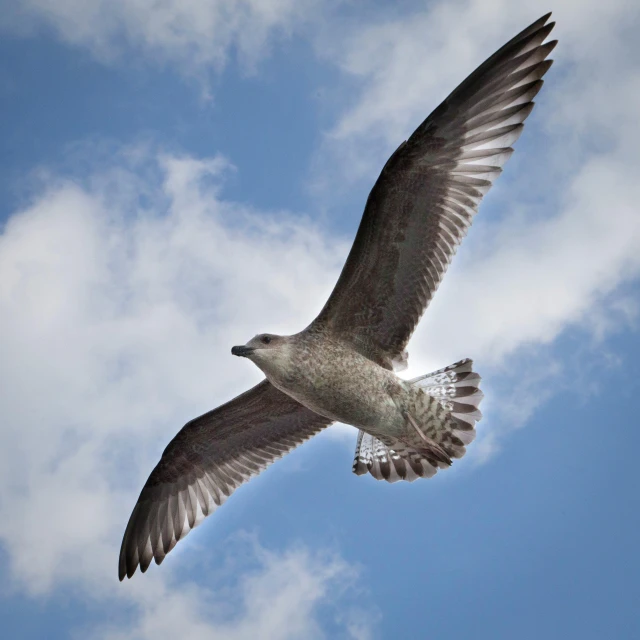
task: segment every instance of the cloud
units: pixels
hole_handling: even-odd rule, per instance
[[[108,638],[163,638],[179,632],[189,637],[255,637],[262,628],[273,638],[324,637],[318,607],[334,606],[341,630],[361,629],[348,606],[334,599],[340,589],[355,584],[357,572],[338,556],[300,547],[273,554],[253,542],[248,550],[234,548],[239,558],[252,557],[253,569],[238,561],[228,581],[215,590],[181,582],[178,591],[173,586],[172,562],[124,586],[116,581],[118,543],[135,497],[164,445],[183,422],[240,392],[261,377],[260,372],[229,356],[229,346],[262,330],[293,331],[308,321],[336,276],[343,247],[333,247],[308,220],[282,212],[265,214],[222,198],[224,174],[232,169],[223,158],[198,159],[124,148],[106,165],[100,162],[86,175],[43,178],[30,203],[10,217],[0,237],[0,315],[4,318],[0,341],[0,401],[4,426],[0,434],[0,539],[7,551],[14,584],[33,596],[43,596],[63,586],[82,591],[84,598],[136,605],[135,619],[95,633]]]
[[[316,0],[239,0],[232,2],[219,2],[215,0],[58,0],[51,2],[44,0],[24,0],[16,10],[14,3],[4,14],[1,24],[15,32],[27,34],[46,27],[67,44],[89,49],[93,55],[104,61],[112,61],[131,51],[139,54],[148,61],[177,64],[182,72],[189,75],[202,73],[204,68],[222,69],[231,55],[236,54],[247,68],[252,68],[267,51],[276,38],[289,36],[295,27],[306,22],[314,13]]]
[[[338,557],[320,553],[313,554],[303,548],[292,549],[281,554],[269,553],[257,545],[245,545],[256,566],[237,577],[231,569],[224,573],[225,588],[217,591],[200,586],[190,585],[177,591],[158,584],[136,591],[136,599],[140,604],[139,614],[128,629],[103,627],[96,635],[107,640],[134,640],[174,638],[178,636],[198,640],[265,638],[280,640],[327,637],[318,618],[318,606],[333,608],[344,636],[351,638],[369,638],[369,624],[362,624],[357,607],[345,614],[341,601],[352,587],[357,577],[355,570]]]

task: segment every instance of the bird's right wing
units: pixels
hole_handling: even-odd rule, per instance
[[[274,387],[266,380],[229,402],[187,423],[170,443],[144,486],[132,513],[124,535],[119,558],[119,578],[131,577],[139,564],[144,573],[154,558],[158,565],[180,539],[212,512],[239,486],[258,474],[270,464],[330,424],[331,420],[314,413]]]

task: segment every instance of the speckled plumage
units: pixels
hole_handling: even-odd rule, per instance
[[[508,160],[551,62],[546,59],[556,42],[543,43],[553,27],[546,15],[513,38],[463,81],[392,155],[370,193],[355,241],[335,288],[318,317],[304,331],[292,336],[259,335],[231,352],[251,359],[268,378],[232,401],[188,423],[170,443],[146,483],[135,506],[124,535],[119,560],[119,578],[131,577],[139,565],[144,573],[153,559],[160,564],[172,547],[237,488],[268,465],[336,420],[359,427],[353,471],[391,482],[429,477],[465,454],[465,447],[473,441],[482,393],[470,359],[407,382],[392,371],[407,362],[406,345],[476,214],[478,204]]]
[[[288,356],[285,363],[257,361],[271,383],[277,388],[315,412],[333,420],[376,431],[400,431],[404,422],[398,408],[408,394],[407,384],[396,376],[393,371],[383,368],[342,342],[324,334],[310,331],[305,331],[287,338]]]

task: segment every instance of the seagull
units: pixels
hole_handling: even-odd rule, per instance
[[[480,419],[480,379],[470,358],[409,381],[395,375],[407,362],[406,345],[476,214],[479,203],[513,152],[512,144],[518,139],[552,61],[547,59],[558,41],[545,41],[554,26],[548,13],[515,36],[467,77],[391,155],[369,195],[355,240],[334,290],[317,318],[304,331],[288,336],[261,333],[242,346],[233,346],[231,354],[251,360],[266,375],[263,381],[231,401],[187,423],[166,448],[142,490],[126,527],[119,558],[119,579],[131,578],[139,565],[144,573],[154,559],[158,566],[173,547],[239,487],[288,452],[336,421],[359,428],[353,471],[390,482],[430,477],[462,456],[475,436],[475,425]]]

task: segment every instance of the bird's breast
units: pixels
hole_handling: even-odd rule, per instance
[[[377,427],[393,429],[405,423],[395,398],[404,391],[402,383],[393,372],[386,370],[356,352],[341,346],[323,345],[315,349],[307,349],[302,357],[295,359],[288,371],[278,379],[271,380],[273,384],[308,408],[331,419],[358,427],[371,429]]]

